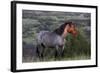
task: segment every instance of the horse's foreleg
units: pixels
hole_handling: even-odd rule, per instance
[[[56,46],[55,55],[55,59],[59,58],[58,59],[60,60],[62,56],[63,58],[64,54],[64,46]]]
[[[65,38],[63,44],[61,48],[62,48],[61,53],[61,57],[65,56],[64,55],[64,49],[65,47],[64,46],[66,42]]]
[[[62,48],[61,55],[63,58],[64,54],[64,46]]]
[[[58,55],[58,51],[59,47],[57,46],[56,45],[55,54],[55,61],[57,59]]]
[[[55,61],[57,57],[57,50],[55,48]]]

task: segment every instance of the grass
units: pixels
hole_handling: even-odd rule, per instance
[[[91,44],[90,46],[90,41],[87,41],[87,38],[83,35],[85,35],[83,31],[80,29],[79,30],[77,37],[74,37],[70,34],[68,34],[67,38],[66,36],[66,40],[64,52],[64,56],[60,59],[59,58],[58,56],[56,59],[56,60],[61,60],[62,61],[67,60],[65,61],[70,60],[87,60],[91,58],[91,46],[90,48]],[[55,61],[54,52],[54,48],[48,48],[47,50],[46,48],[44,55],[45,53],[44,60],[42,60],[42,62],[45,61]],[[23,62],[41,62],[41,60],[37,57],[31,57],[29,56],[25,58],[23,56]]]
[[[47,62],[53,61],[58,61],[56,60],[55,59],[54,57],[48,58],[46,60],[46,58],[43,60],[42,61],[38,58],[35,59],[34,57],[26,57],[28,58],[23,58],[23,62],[27,63],[36,62],[42,62],[49,61]],[[59,61],[64,61],[77,60],[86,60],[90,59],[90,56],[84,55],[79,56],[81,55],[77,56],[69,57],[64,57],[60,60]]]

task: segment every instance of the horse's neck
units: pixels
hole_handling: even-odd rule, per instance
[[[68,33],[66,30],[64,33],[63,31],[62,37],[65,38],[66,38],[66,37]]]
[[[67,26],[65,30],[64,28],[64,31],[62,35],[63,39],[64,38],[67,36],[68,32],[67,30],[68,28]]]

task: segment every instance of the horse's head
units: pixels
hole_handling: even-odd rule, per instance
[[[66,23],[66,27],[64,31],[65,32],[71,33],[73,36],[77,36],[77,30],[75,24],[71,22],[67,22],[69,23]]]
[[[67,22],[65,23],[58,28],[54,30],[55,33],[59,35],[60,35],[65,38],[67,35],[67,33],[70,33],[74,35],[72,36],[76,36],[77,34],[77,30],[74,23],[70,22]]]

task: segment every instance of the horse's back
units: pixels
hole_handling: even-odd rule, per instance
[[[38,42],[42,43],[46,46],[52,47],[58,45],[62,45],[63,43],[64,42],[62,37],[52,32],[46,31],[41,31],[38,35]]]

